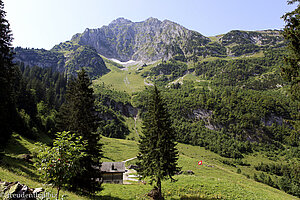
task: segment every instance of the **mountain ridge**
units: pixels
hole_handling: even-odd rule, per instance
[[[108,25],[97,29],[87,29],[77,38],[78,44],[91,46],[95,48],[98,53],[108,58],[114,58],[124,62],[131,60],[141,61],[139,60],[148,61],[154,61],[162,58],[169,59],[175,52],[166,52],[167,48],[173,43],[180,46],[182,48],[187,41],[193,39],[192,36],[196,34],[199,38],[200,44],[206,44],[210,40],[197,32],[191,31],[176,23],[167,20],[161,21],[155,18],[148,18],[147,20],[139,22],[135,22],[122,18],[118,18]]]
[[[22,62],[26,65],[32,66],[37,65],[43,67],[52,67],[61,72],[75,75],[77,70],[82,67],[86,69],[91,77],[96,78],[103,75],[109,71],[100,55],[110,59],[116,59],[123,62],[131,60],[138,61],[141,63],[149,63],[160,60],[168,60],[176,56],[184,61],[197,60],[208,57],[217,57],[221,58],[230,57],[238,57],[244,55],[253,54],[270,47],[275,48],[284,46],[283,38],[278,30],[249,31],[233,30],[225,34],[212,37],[207,37],[201,34],[196,31],[190,30],[177,23],[167,20],[161,21],[152,17],[136,23],[124,18],[118,18],[114,20],[109,24],[96,29],[91,29],[87,28],[83,33],[78,33],[73,35],[70,41],[62,42],[56,45],[49,51],[41,49],[31,49],[15,48],[15,62]],[[48,59],[40,59],[46,56]]]

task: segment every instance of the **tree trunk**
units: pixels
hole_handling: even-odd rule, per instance
[[[59,199],[59,193],[61,188],[62,187],[58,186],[57,191],[57,195],[56,199]]]
[[[161,200],[162,199],[161,186],[161,181],[159,177],[157,182],[158,194],[158,199]]]

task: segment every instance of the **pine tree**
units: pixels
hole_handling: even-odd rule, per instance
[[[0,0],[0,143],[2,148],[4,143],[9,139],[11,131],[12,125],[16,112],[14,101],[14,89],[13,91],[14,86],[13,81],[14,83],[14,67],[12,63],[12,55],[11,48],[12,36],[9,24],[7,20],[5,19],[6,13],[4,10],[4,5],[2,0]]]
[[[293,11],[287,13],[282,17],[286,23],[286,25],[283,31],[283,35],[288,44],[287,47],[288,52],[288,56],[284,58],[286,65],[282,69],[282,74],[285,79],[291,84],[290,89],[293,99],[300,101],[300,3],[299,5],[300,0],[288,0],[288,4],[298,3],[297,8]],[[299,142],[300,138],[300,111],[298,114],[298,119],[294,125],[295,130],[290,136],[291,144],[296,146],[300,144]]]
[[[180,170],[177,166],[178,155],[178,151],[176,148],[176,136],[171,123],[169,115],[167,111],[166,106],[156,86],[150,91],[150,93],[147,104],[148,104],[147,111],[145,114],[143,125],[143,135],[139,144],[138,164],[139,166],[138,172],[143,178],[150,177],[151,183],[156,182],[156,186],[158,191],[158,199],[162,199],[161,192],[161,181],[170,178],[172,182],[174,180],[172,177],[176,172]]]
[[[286,25],[283,31],[283,35],[286,40],[288,43],[287,50],[288,48],[288,56],[285,58],[286,64],[282,69],[282,74],[285,79],[291,83],[291,92],[293,96],[294,97],[299,100],[300,100],[300,49],[300,9],[299,0],[288,0],[288,4],[298,3],[297,7],[294,11],[287,13],[282,17],[285,21]]]
[[[0,56],[1,62],[1,67],[3,67],[2,64],[10,66],[12,65],[12,57],[11,48],[12,36],[9,23],[8,22],[5,18],[6,17],[6,13],[4,10],[4,5],[2,0],[0,0],[0,35],[1,33],[0,42],[0,52],[1,58]]]
[[[94,166],[100,166],[100,161],[102,154],[101,147],[101,143],[99,145],[100,135],[95,133],[97,126],[97,121],[94,103],[93,89],[91,87],[91,82],[85,70],[82,69],[78,74],[78,77],[70,80],[67,88],[66,99],[65,103],[62,106],[58,118],[58,127],[61,131],[65,130],[74,133],[78,134],[78,136],[82,136],[83,140],[87,141],[86,152],[87,156],[81,160],[82,167],[86,169],[74,179],[72,184],[74,188],[80,188],[86,191],[93,192],[101,189],[100,183],[95,181],[95,178],[100,178],[101,174],[100,174],[99,170],[95,169]]]

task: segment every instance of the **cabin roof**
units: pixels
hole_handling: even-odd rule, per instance
[[[100,169],[102,173],[103,172],[112,172],[110,173],[116,172],[120,172],[124,173],[125,171],[125,163],[123,162],[103,162]]]

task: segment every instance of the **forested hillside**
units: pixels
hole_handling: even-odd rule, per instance
[[[97,53],[93,48],[86,46],[82,46],[70,44],[67,48],[62,50],[59,45],[54,47],[53,50],[49,51],[42,49],[31,49],[18,47],[14,49],[15,56],[14,57],[14,62],[22,62],[26,66],[38,66],[44,68],[51,68],[56,71],[67,74],[69,76],[75,76],[80,69],[82,68],[86,69],[89,75],[94,78],[98,77],[110,71],[107,69],[103,60]]]

